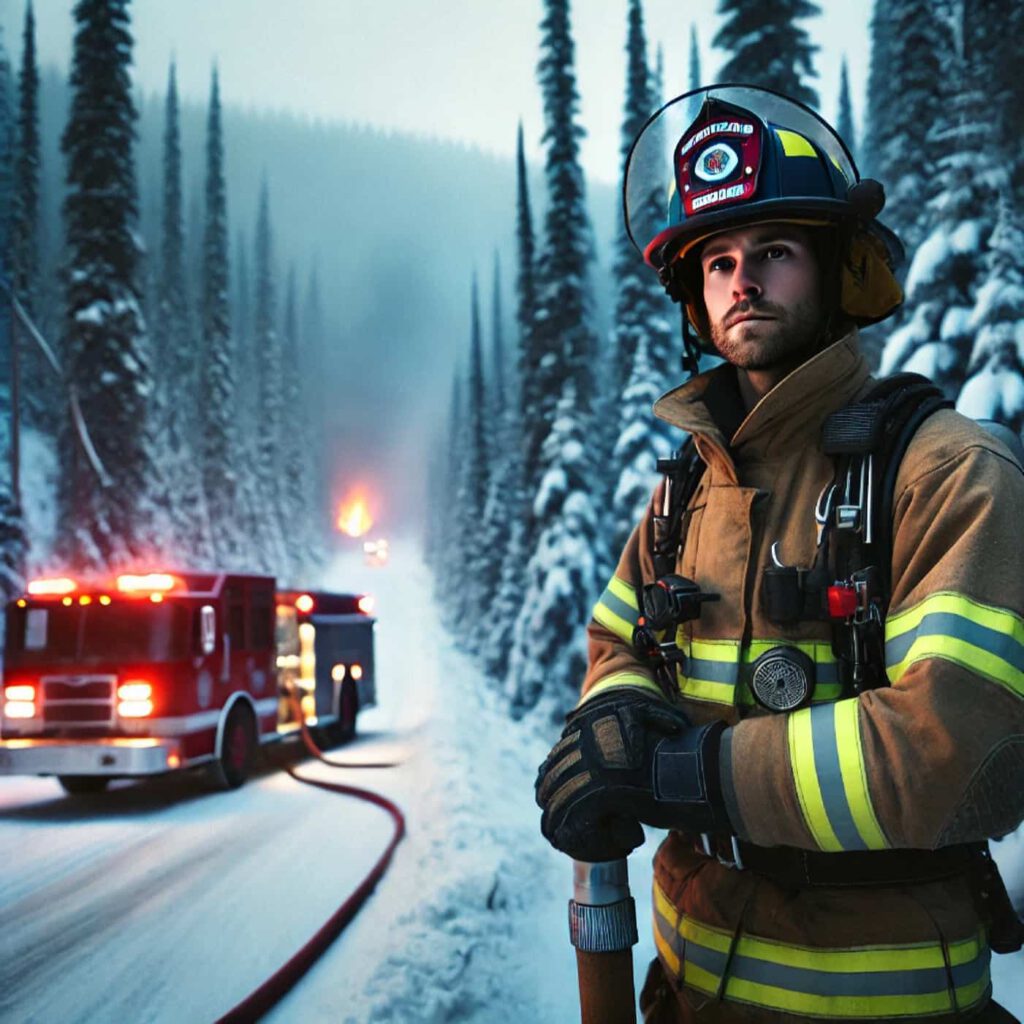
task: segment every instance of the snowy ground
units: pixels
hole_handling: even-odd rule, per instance
[[[281,771],[269,769],[237,793],[213,794],[188,777],[144,785],[122,784],[100,799],[66,801],[50,780],[0,779],[0,1021],[204,1022],[224,1012],[297,949],[352,889],[386,844],[391,822],[378,809],[295,783]],[[304,764],[301,771],[379,788],[405,808],[409,832],[384,880],[355,923],[268,1019],[277,1023],[318,1021],[384,1024],[460,1022],[561,1024],[578,1018],[574,959],[566,937],[565,911],[570,864],[540,838],[532,791],[534,770],[558,729],[542,719],[513,724],[467,660],[451,649],[428,598],[429,581],[410,550],[396,544],[391,567],[372,569],[342,557],[330,576],[332,585],[373,592],[378,598],[378,674],[381,706],[360,717],[361,739],[344,751],[352,759],[402,758],[401,768],[369,774]],[[653,951],[648,924],[651,840],[630,859],[642,939],[635,952],[638,980]],[[1024,1017],[1024,955],[993,960],[997,999]],[[1011,888],[1024,900],[1024,839],[1019,835],[996,847]]]

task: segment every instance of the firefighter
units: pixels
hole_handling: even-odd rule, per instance
[[[625,187],[630,234],[685,312],[688,357],[716,350],[726,361],[661,397],[654,413],[693,437],[692,463],[672,466],[633,532],[588,627],[589,663],[579,703],[537,777],[543,833],[555,847],[583,862],[614,861],[643,842],[641,823],[671,830],[656,854],[653,902],[656,953],[639,1001],[646,1021],[1013,1020],[991,997],[990,953],[1019,943],[1019,929],[984,842],[1014,830],[1024,818],[1024,583],[1018,534],[1024,475],[1008,448],[919,383],[879,392],[858,344],[857,327],[883,320],[903,301],[894,273],[900,243],[877,219],[885,198],[877,182],[862,181],[837,134],[805,106],[763,89],[722,86],[690,93],[662,109],[634,144]],[[905,445],[894,453],[887,429],[900,416]],[[908,407],[929,402],[928,413],[908,424]]]

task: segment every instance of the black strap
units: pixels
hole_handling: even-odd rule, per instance
[[[971,870],[977,853],[975,844],[956,845],[935,850],[902,849],[824,853],[789,847],[763,847],[739,841],[737,845],[744,868],[767,877],[777,884],[787,888],[832,887],[881,887],[923,883],[966,874]]]
[[[658,459],[657,470],[665,475],[665,486],[669,488],[669,507],[666,515],[663,509],[654,509],[653,549],[652,554],[656,579],[675,572],[677,554],[685,539],[684,519],[691,499],[696,490],[705,468],[692,437],[688,437],[683,446],[669,459]]]

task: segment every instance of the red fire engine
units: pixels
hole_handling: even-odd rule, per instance
[[[273,577],[229,573],[151,572],[121,575],[100,585],[63,577],[32,581],[23,596],[7,606],[0,735],[0,774],[55,775],[68,793],[100,792],[112,778],[156,775],[206,764],[217,785],[231,789],[246,781],[259,746],[296,733],[299,727],[289,689],[296,688],[307,724],[316,726],[322,741],[339,742],[354,735],[357,711],[375,703],[372,597],[365,595],[277,591]]]

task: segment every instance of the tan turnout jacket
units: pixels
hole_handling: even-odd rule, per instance
[[[1024,819],[1024,475],[1007,450],[975,423],[947,409],[933,415],[916,434],[899,470],[894,508],[893,591],[885,629],[888,686],[855,697],[839,693],[828,623],[811,621],[786,629],[769,622],[762,607],[761,578],[774,542],[784,564],[811,566],[816,545],[815,503],[834,474],[833,461],[821,452],[821,428],[826,415],[855,399],[871,382],[854,333],[800,366],[744,416],[730,365],[702,374],[659,400],[655,414],[693,435],[706,470],[690,505],[690,521],[676,570],[722,597],[680,630],[678,641],[687,657],[677,674],[681,704],[694,721],[726,720],[720,758],[728,813],[738,836],[753,844],[825,851],[931,848],[1006,834]],[[956,1010],[976,1009],[990,999],[989,951],[966,881],[955,880],[897,888],[784,890],[748,871],[736,871],[696,851],[694,837],[671,832],[656,856],[654,935],[663,967],[690,1005],[717,1001],[716,1020],[771,1021],[793,1020],[952,1019]],[[653,580],[649,513],[634,531],[589,626],[590,658],[583,699],[610,686],[655,686],[630,644],[640,586]],[[749,666],[761,653],[779,645],[798,647],[815,661],[817,682],[810,708],[772,715],[754,702],[748,686]]]

